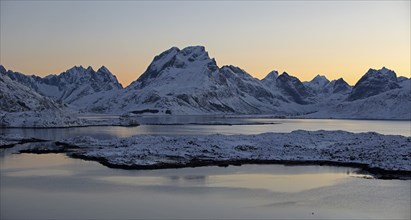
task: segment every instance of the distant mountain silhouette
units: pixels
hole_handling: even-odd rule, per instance
[[[296,77],[292,76],[285,72],[279,75],[277,71],[272,71],[262,80],[256,79],[239,67],[230,65],[219,67],[215,59],[209,57],[208,53],[203,46],[191,46],[183,49],[173,47],[156,56],[143,74],[128,86],[123,88],[114,75],[104,66],[96,71],[89,67],[76,66],[58,75],[50,75],[45,77],[31,76],[7,70],[0,64],[0,75],[29,88],[39,95],[48,97],[55,102],[62,103],[58,108],[69,108],[81,112],[86,112],[120,114],[137,113],[178,114],[272,114],[280,116],[314,117],[325,118],[331,117],[354,118],[410,118],[409,108],[411,104],[410,79],[396,76],[395,72],[384,67],[379,70],[370,69],[353,87],[349,85],[341,78],[337,80],[329,80],[324,76],[318,75],[309,82],[302,82]],[[11,100],[4,102],[2,111],[11,111]],[[1,90],[11,96],[12,90]]]

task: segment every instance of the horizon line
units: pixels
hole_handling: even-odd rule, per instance
[[[410,73],[410,77],[399,75],[395,72],[395,70],[383,66],[379,69],[370,67],[367,71],[363,73],[353,85],[349,83],[342,77],[341,77],[334,79],[329,79],[326,74],[321,74],[319,73],[314,76],[311,80],[303,80],[305,81],[300,80],[300,78],[286,71],[282,71],[282,73],[279,72],[281,71],[274,70],[274,69],[269,72],[262,78],[261,79],[256,77],[242,68],[238,66],[232,65],[228,64],[230,65],[220,65],[222,66],[217,65],[219,69],[229,66],[233,66],[241,69],[248,74],[254,78],[258,79],[260,81],[267,77],[270,73],[275,72],[277,72],[279,76],[285,73],[289,75],[297,78],[302,82],[309,82],[313,80],[318,76],[322,76],[324,77],[331,82],[332,81],[342,79],[348,84],[353,87],[369,70],[379,70],[384,69],[384,68],[392,71],[396,73],[397,77],[404,77],[408,79],[411,79],[411,75]],[[48,76],[57,75],[55,76],[61,75],[61,74],[66,72],[71,69],[80,67],[86,70],[87,69],[91,68],[92,70],[97,72],[99,70],[103,68],[106,68],[112,75],[116,77],[117,81],[125,88],[132,84],[134,81],[138,80],[138,79],[145,71],[137,76],[137,77],[126,86],[123,85],[123,82],[120,82],[117,76],[119,76],[118,75],[114,73],[105,65],[104,64],[97,68],[90,65],[89,64],[86,68],[82,65],[75,64],[72,66],[58,73],[50,73],[46,75],[43,76],[35,73],[26,73],[14,70],[15,69],[6,68],[6,66],[0,63],[1,68],[2,67],[7,71],[11,71],[15,73],[19,73],[28,76],[36,76],[42,78],[44,78]],[[169,49],[174,48],[180,49],[179,48],[174,46]],[[154,61],[154,57],[153,60],[149,65]],[[189,46],[187,47],[191,47],[193,46]],[[209,59],[213,59],[215,58],[211,58]],[[147,66],[146,71],[148,67],[149,66]],[[164,52],[167,51],[166,49]]]

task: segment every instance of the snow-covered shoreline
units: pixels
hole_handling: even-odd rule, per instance
[[[16,145],[28,143],[42,142],[46,142],[48,140],[44,140],[36,138],[25,138],[21,136],[17,135],[1,135],[0,138],[0,149],[12,148],[13,147]]]
[[[95,120],[81,118],[76,115],[70,114],[63,112],[59,112],[46,111],[42,112],[22,112],[4,113],[0,113],[0,128],[35,128],[39,129],[56,128],[88,127],[93,126],[138,126],[139,124],[135,119],[125,118],[124,117],[106,118]]]
[[[256,135],[233,135],[173,136],[138,135],[126,138],[117,138],[106,140],[101,140],[83,136],[65,140],[58,144],[36,144],[22,152],[35,153],[64,152],[70,157],[97,161],[104,165],[112,168],[133,169],[155,169],[206,166],[216,165],[221,166],[231,165],[272,163],[287,164],[321,164],[359,167],[370,172],[381,178],[388,178],[397,174],[410,177],[411,171],[411,137],[395,135],[382,135],[374,132],[360,133],[353,133],[342,131],[307,131],[299,130],[288,133],[267,133]]]
[[[388,119],[378,118],[374,119],[360,118],[343,118],[311,117],[291,116],[261,115],[237,114],[227,114],[221,115],[217,114],[203,115],[167,115],[133,116],[109,115],[103,114],[98,116],[101,118],[95,119],[89,118],[82,115],[65,115],[65,117],[58,117],[51,113],[34,113],[30,115],[26,112],[22,113],[12,113],[0,114],[0,128],[36,128],[40,129],[55,128],[87,127],[94,126],[126,126],[124,127],[143,125],[168,125],[172,126],[177,125],[219,125],[223,126],[242,125],[263,125],[280,124],[277,122],[273,122],[245,121],[248,119],[275,119],[284,120],[305,119],[310,120],[314,119],[325,120],[355,120],[378,121],[411,121],[408,119]],[[145,120],[144,117],[161,119],[168,118],[197,117],[201,120],[201,117],[212,117],[212,120],[202,120],[198,121],[170,120],[171,121],[163,120],[160,122],[153,122]]]

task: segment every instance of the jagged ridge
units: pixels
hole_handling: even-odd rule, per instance
[[[192,46],[181,49],[173,47],[155,57],[147,69],[139,78],[124,89],[113,74],[104,66],[95,72],[91,67],[86,69],[81,66],[76,66],[58,75],[52,75],[42,78],[34,75],[30,76],[9,71],[0,65],[0,73],[9,77],[15,81],[25,85],[44,95],[69,105],[73,108],[83,112],[97,112],[123,114],[133,112],[157,112],[161,114],[217,114],[222,113],[294,115],[306,115],[310,117],[315,112],[322,117],[332,117],[337,114],[332,111],[327,111],[338,106],[352,106],[342,108],[348,114],[341,114],[340,110],[338,115],[349,115],[350,109],[360,110],[359,115],[367,116],[367,106],[371,102],[364,101],[361,108],[354,107],[353,101],[372,98],[375,102],[378,97],[386,97],[385,92],[395,91],[405,95],[390,98],[400,97],[404,102],[390,108],[384,108],[388,112],[384,117],[392,118],[397,116],[390,116],[390,112],[402,115],[404,106],[409,105],[410,80],[404,77],[397,77],[395,72],[384,67],[380,70],[371,69],[352,87],[345,82],[342,78],[330,81],[324,76],[318,75],[312,80],[308,82],[302,82],[297,78],[286,73],[279,75],[277,71],[272,71],[262,80],[256,79],[240,68],[231,65],[219,67],[214,59],[209,57],[208,53],[203,46]],[[382,106],[386,106],[386,100],[377,100]]]

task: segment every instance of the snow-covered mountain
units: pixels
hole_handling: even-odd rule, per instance
[[[276,79],[277,79],[279,75],[277,71],[274,70],[272,71],[266,75],[266,77],[261,80],[266,86],[271,87],[276,85]]]
[[[321,118],[346,118],[369,119],[406,119],[411,120],[411,90],[409,86],[391,90],[369,97],[352,101],[346,101],[340,102],[326,108],[320,109],[315,113],[307,115],[306,117]]]
[[[397,81],[397,77],[395,72],[384,67],[382,69],[378,70],[373,69],[369,69],[365,75],[355,84],[351,93],[347,99],[352,101],[365,98],[376,95],[389,90],[401,88]]]
[[[48,110],[59,110],[59,105],[49,98],[41,95],[36,92],[32,89],[25,86],[17,82],[12,80],[7,76],[1,74],[0,83],[0,92],[1,96],[0,103],[0,111],[7,112],[37,111]]]
[[[324,76],[318,75],[308,82],[302,82],[296,77],[292,76],[285,72],[279,75],[277,71],[272,71],[262,80],[253,77],[242,69],[238,67],[230,65],[219,67],[215,59],[209,57],[208,53],[203,46],[192,46],[182,49],[173,47],[156,56],[146,70],[140,77],[124,89],[114,75],[104,66],[96,71],[91,68],[74,67],[58,75],[52,75],[42,78],[34,75],[30,76],[8,70],[0,65],[0,73],[2,77],[9,77],[12,81],[27,86],[37,93],[48,97],[73,109],[83,112],[125,114],[131,113],[138,114],[147,113],[170,114],[271,114],[281,116],[316,117],[327,118],[331,117],[362,118],[382,118],[386,119],[395,118],[410,119],[406,110],[410,109],[411,85],[411,80],[405,77],[397,77],[394,71],[384,68],[378,70],[370,69],[353,87],[347,84],[342,78],[330,81]],[[12,105],[3,108],[13,109]]]
[[[411,120],[411,79],[404,77],[397,77],[394,71],[388,69],[384,67],[379,70],[370,69],[356,84],[353,88],[352,88],[341,79],[335,81],[333,89],[334,95],[330,95],[330,97],[335,97],[338,93],[340,96],[334,104],[330,105],[326,108],[319,108],[317,112],[306,116],[308,117],[325,118],[325,117],[340,118],[378,119],[407,119]]]
[[[145,72],[135,81],[122,91],[118,96],[100,100],[95,106],[95,108],[111,112],[140,112],[146,110],[158,111],[164,113],[180,114],[241,113],[254,114],[274,112],[276,107],[278,107],[283,98],[273,95],[261,81],[253,77],[240,68],[232,66],[224,66],[219,68],[215,60],[210,58],[204,47],[200,46],[192,46],[181,50],[174,47],[156,56]]]
[[[303,82],[304,85],[310,92],[320,96],[329,96],[335,94],[342,94],[346,95],[351,92],[352,88],[349,84],[344,81],[344,79],[340,78],[336,80],[329,81],[325,76],[321,75],[317,75],[317,76],[312,79],[312,80],[307,82]]]
[[[348,94],[352,91],[352,87],[346,82],[345,82],[343,78],[340,78],[336,80],[333,80],[327,84],[325,86],[323,92],[327,93],[338,94]]]
[[[105,67],[103,66],[96,71],[94,71],[92,67],[84,68],[81,66],[76,66],[58,75],[50,75],[43,78],[33,75],[25,75],[21,73],[10,71],[12,70],[7,71],[2,65],[0,68],[0,74],[6,75],[13,80],[33,89],[40,94],[53,98],[56,101],[62,102],[66,104],[72,104],[78,106],[85,104],[86,103],[80,101],[88,96],[92,96],[97,93],[114,90],[118,90],[122,89],[122,85],[118,82],[116,77]]]
[[[62,105],[55,102],[52,99],[39,94],[32,89],[16,81],[12,80],[7,76],[3,74],[0,74],[0,127],[56,127],[77,126],[81,124],[81,121],[73,117],[61,109]]]
[[[307,87],[313,91],[317,93],[323,92],[323,91],[325,88],[330,82],[325,76],[321,75],[317,75],[317,76],[312,79],[312,80],[308,82],[304,82],[303,84]]]
[[[276,87],[281,90],[283,94],[284,94],[292,101],[299,104],[308,104],[312,101],[309,99],[312,95],[305,85],[296,77],[288,75],[285,71],[284,73],[283,73],[277,77],[276,82]]]

